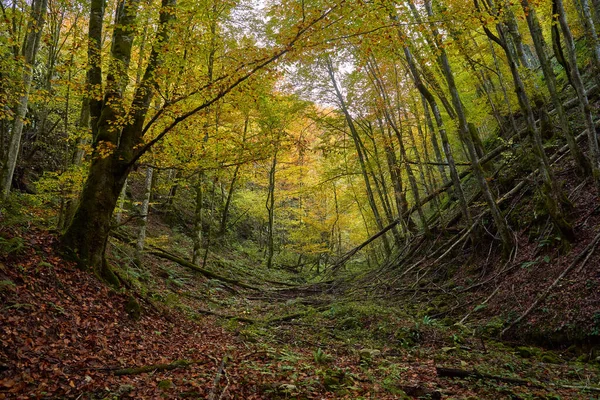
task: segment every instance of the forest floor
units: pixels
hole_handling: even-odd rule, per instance
[[[0,259],[0,399],[53,398],[92,399],[140,398],[267,399],[406,399],[411,398],[450,399],[597,399],[600,395],[600,370],[597,364],[579,362],[568,353],[485,338],[462,325],[445,326],[436,319],[414,313],[406,303],[386,301],[340,293],[331,282],[305,284],[294,281],[292,272],[269,283],[259,277],[264,271],[249,268],[237,274],[254,289],[203,277],[174,263],[150,256],[144,258],[145,268],[130,267],[119,269],[128,284],[117,291],[63,260],[55,253],[56,237],[45,230],[5,227],[1,242],[7,254]],[[461,378],[447,378],[446,374],[468,374]]]

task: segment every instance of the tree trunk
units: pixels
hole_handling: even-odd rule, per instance
[[[136,244],[136,257],[139,261],[141,255],[144,249],[146,236],[147,225],[150,201],[151,197],[153,176],[153,167],[149,166],[146,171],[145,183],[144,188],[144,197],[141,205],[140,214],[139,232]]]
[[[594,66],[595,72],[594,76],[595,76],[596,83],[600,86],[600,41],[597,33],[592,15],[589,4],[589,0],[581,0],[582,4],[582,8],[583,14],[585,21],[586,32],[589,40],[589,45],[592,49],[593,56],[592,58]]]
[[[435,130],[432,118],[429,110],[429,106],[425,97],[421,93],[420,97],[421,97],[422,106],[426,122],[426,125],[429,131],[431,139],[431,143],[434,151],[436,161],[439,165],[437,167],[440,178],[443,183],[449,180],[449,178],[443,165],[441,165],[448,162],[443,158],[440,150],[440,146],[437,139]]]
[[[422,161],[421,156],[418,149],[417,144],[412,127],[409,125],[406,130],[408,134],[409,141],[412,148],[420,178],[422,184],[425,189],[425,194],[429,195],[431,191],[431,187],[426,176],[425,167]],[[418,116],[417,119],[417,131],[421,139],[423,139],[422,129],[419,123]],[[426,149],[426,144],[423,140],[423,148]],[[437,197],[433,202],[437,203]]]
[[[511,104],[506,87],[504,83],[504,77],[502,73],[494,47],[493,42],[488,38],[489,47],[494,61],[494,66],[496,71],[498,75],[498,79],[500,87],[502,91],[503,97],[507,110],[508,117],[510,122],[513,133],[514,134],[518,133],[519,131],[514,115]]]
[[[61,245],[65,253],[76,259],[82,268],[91,268],[97,275],[114,283],[119,283],[104,261],[104,255],[111,226],[111,218],[120,193],[132,166],[129,161],[135,145],[134,136],[141,133],[142,118],[147,110],[139,100],[151,98],[150,91],[135,94],[135,111],[137,118],[133,117],[133,122],[123,128],[126,134],[119,130],[117,121],[123,116],[123,110],[119,107],[127,81],[127,74],[135,30],[135,19],[137,11],[135,3],[125,6],[120,2],[115,19],[116,25],[113,34],[113,43],[105,93],[102,101],[93,96],[90,101],[90,110],[92,130],[95,134],[94,138],[92,159],[87,179],[82,192],[77,210],[68,228],[63,236]],[[95,47],[101,43],[102,21],[104,13],[104,5],[102,0],[92,0],[90,11],[89,39],[91,47],[88,74],[89,86],[102,85],[99,52],[94,52]],[[146,73],[157,67],[157,62],[149,64]],[[161,10],[161,22],[168,21],[163,10]]]
[[[417,183],[413,172],[410,163],[406,162],[408,159],[404,144],[403,142],[402,133],[400,130],[394,129],[399,145],[400,152],[402,160],[404,163],[408,178],[410,184],[418,214],[421,221],[422,226],[424,233],[428,236],[431,234],[421,203],[419,191]]]
[[[586,94],[582,76],[579,71],[575,49],[575,43],[566,18],[566,14],[562,0],[553,0],[553,6],[556,10],[560,27],[565,39],[566,48],[568,59],[568,63],[570,71],[571,81],[576,91],[580,106],[580,110],[583,115],[588,135],[589,156],[591,160],[592,168],[592,172],[598,196],[600,193],[600,152],[598,140],[588,98]]]
[[[198,178],[196,185],[195,209],[194,218],[193,239],[192,262],[195,265],[200,265],[203,233],[203,190],[204,172],[200,172]]]
[[[330,59],[326,58],[327,69],[337,98],[340,104],[351,134],[357,152],[362,174],[364,179],[369,203],[378,228],[380,231],[384,226],[378,208],[376,204],[369,177],[366,169],[364,157],[358,140],[358,133],[351,116],[348,111],[342,94],[338,86],[334,75],[333,66]],[[385,250],[388,255],[392,252],[387,238],[384,235],[383,240]]]
[[[398,213],[398,217],[401,222],[402,228],[407,232],[415,232],[416,226],[412,220],[407,214],[408,209],[408,205],[402,179],[401,166],[397,159],[394,148],[392,146],[392,135],[389,127],[386,129],[381,121],[379,121],[380,128],[384,142],[384,150],[386,157],[390,178],[394,192],[394,197]]]
[[[383,209],[388,224],[391,223],[394,219],[391,205],[389,200],[389,196],[385,182],[385,179],[379,158],[378,148],[373,134],[372,127],[369,125],[363,129],[368,132],[366,135],[370,137],[373,147],[373,162],[369,160],[368,152],[363,142],[359,136],[358,138],[358,142],[361,147],[367,169],[372,177],[373,183]],[[393,229],[392,233],[397,244],[401,244],[401,239],[397,229]],[[378,174],[370,164],[375,163]]]
[[[539,164],[539,168],[543,181],[541,192],[547,210],[553,222],[563,235],[571,241],[573,238],[573,231],[571,226],[564,217],[563,204],[568,204],[566,197],[555,178],[552,171],[546,154],[543,145],[539,130],[536,125],[535,118],[531,104],[526,92],[525,85],[519,73],[517,62],[517,57],[514,53],[511,43],[511,36],[506,34],[507,27],[502,23],[498,23],[496,27],[499,37],[493,37],[490,31],[486,29],[486,34],[503,48],[512,74],[515,90],[521,110],[525,118],[528,133],[532,141],[533,148]]]
[[[219,235],[225,235],[227,228],[227,222],[236,182],[237,180],[239,171],[241,167],[241,164],[237,164],[235,168],[229,187],[220,223]],[[242,136],[242,145],[240,149],[240,157],[242,150],[243,152],[247,133],[249,121],[249,115],[246,115],[244,122],[244,126]]]
[[[94,157],[87,179],[80,198],[79,205],[72,221],[62,238],[62,246],[66,253],[77,260],[82,268],[91,268],[99,277],[110,280],[113,278],[103,259],[111,226],[111,217],[129,170],[123,169],[114,157]]]
[[[30,20],[27,27],[27,32],[21,54],[24,63],[22,81],[22,93],[19,98],[14,114],[14,120],[10,137],[7,152],[0,173],[0,179],[1,191],[0,196],[4,201],[8,196],[11,189],[12,181],[20,149],[22,134],[28,107],[29,96],[32,84],[33,74],[33,69],[39,48],[40,41],[43,31],[48,2],[45,0],[34,0],[31,6],[31,11]]]
[[[387,122],[387,128],[378,114],[377,119],[382,136],[391,179],[395,194],[396,204],[401,225],[406,232],[415,232],[416,226],[410,217],[405,214],[408,207],[405,190],[403,191],[401,166],[396,157],[393,146],[393,138],[391,132],[393,126],[397,126],[397,122],[400,117],[399,113],[401,109],[400,103],[397,97],[393,106],[382,78],[376,58],[373,56],[367,64],[371,75],[375,90],[383,102],[383,107],[380,111]],[[392,230],[397,244],[401,246],[401,239],[397,230]],[[395,69],[395,76],[396,90],[399,91],[396,69]],[[388,213],[388,224],[394,220],[389,218],[390,213]],[[387,137],[385,133],[387,131]]]
[[[422,144],[423,154],[425,161],[425,165],[422,164],[420,159],[416,160],[421,164],[422,168],[425,175],[422,175],[423,179],[427,179],[425,186],[427,195],[432,193],[438,185],[433,173],[433,166],[429,164],[430,160],[429,150],[427,145],[426,130],[422,126],[416,103],[413,104],[415,110],[414,114],[416,118],[417,131]],[[434,208],[441,214],[439,198],[436,196],[434,200]],[[413,137],[413,145],[418,156],[418,149]]]
[[[460,210],[469,227],[472,223],[467,203],[456,166],[449,140],[440,111],[434,98],[430,91],[426,88],[421,79],[416,68],[412,55],[408,47],[404,46],[404,53],[415,85],[422,95],[428,102],[430,106],[436,122],[442,143],[442,147],[447,159],[451,177],[454,187],[454,192],[458,198]]]
[[[534,8],[530,5],[528,0],[521,0],[521,4],[525,13],[528,26],[534,45],[544,76],[547,88],[552,102],[557,112],[562,132],[566,139],[572,156],[580,173],[587,175],[591,170],[591,166],[578,145],[570,128],[568,118],[561,99],[558,92],[556,78],[546,51],[546,47],[541,27]]]
[[[570,64],[565,57],[563,51],[561,43],[560,33],[560,29],[559,13],[556,2],[552,0],[552,15],[551,32],[552,46],[557,62],[562,66],[566,73],[567,78],[570,84],[574,87],[576,86],[573,84]]]
[[[211,197],[211,206],[208,227],[206,237],[206,244],[202,261],[202,268],[206,267],[207,260],[211,244],[212,234],[212,221],[214,220],[215,204],[216,183],[217,177],[213,176],[212,182]]]
[[[277,162],[277,150],[276,148],[272,161],[268,176],[269,182],[267,199],[265,205],[268,212],[267,253],[267,258],[266,265],[268,269],[272,268],[274,252],[274,217],[275,195],[275,181]]]
[[[170,171],[169,178],[170,181],[175,182],[171,186],[167,195],[166,200],[164,204],[167,211],[168,212],[173,205],[174,200],[177,194],[178,189],[179,185],[179,179],[181,178],[182,174],[181,170],[177,170],[174,174],[174,177],[172,177],[173,173],[173,170]]]
[[[459,123],[459,130],[462,141],[466,144],[473,167],[473,171],[485,198],[501,238],[504,256],[508,257],[514,247],[514,242],[505,220],[502,216],[487,182],[483,169],[479,161],[479,157],[469,129],[467,120],[459,94],[454,80],[454,76],[447,57],[445,49],[439,46],[440,60],[448,86]],[[429,0],[425,0],[425,7],[430,18],[434,16],[431,8],[431,4]],[[434,33],[434,37],[441,37],[436,27],[432,26]]]

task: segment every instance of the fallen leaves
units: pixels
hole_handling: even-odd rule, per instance
[[[297,338],[288,344],[280,343],[268,348],[244,342],[242,338],[221,328],[211,316],[193,322],[173,309],[165,309],[170,318],[152,308],[146,309],[139,321],[133,321],[124,310],[128,295],[111,290],[91,275],[60,259],[53,252],[55,238],[48,233],[32,230],[25,235],[35,236],[35,245],[16,258],[1,257],[0,281],[12,281],[11,290],[0,290],[0,399],[58,398],[95,399],[110,397],[143,399],[188,397],[207,398],[212,393],[226,399],[253,399],[284,398],[292,392],[302,399],[366,398],[389,399],[398,398],[389,389],[392,366],[401,364],[401,372],[390,385],[397,387],[415,387],[437,393],[440,383],[431,357],[418,358],[384,348],[381,353],[395,364],[385,368],[366,369],[360,364],[358,355],[347,348],[329,347],[327,351],[335,360],[325,366],[314,363],[313,348],[304,345],[303,339],[311,337],[310,326],[278,326],[281,340],[285,333]],[[345,380],[343,391],[330,390],[325,383],[329,369],[339,374],[333,378]],[[443,382],[446,388],[465,395],[476,395],[469,387],[462,387],[460,383]],[[149,367],[139,373],[117,376],[116,371],[138,367]],[[199,360],[203,361],[178,364],[172,368],[152,367],[170,365],[179,360]],[[216,381],[220,369],[223,378]],[[228,358],[226,365],[222,361],[226,354]]]

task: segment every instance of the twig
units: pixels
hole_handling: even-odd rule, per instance
[[[498,291],[500,287],[500,285],[496,287],[496,288],[491,295],[486,298],[480,305],[485,305]],[[469,312],[460,320],[459,324],[463,324],[466,319],[476,310],[474,309]]]
[[[471,227],[453,244],[441,255],[432,263],[435,264],[441,260],[448,254],[460,243],[467,237],[479,222],[479,220],[477,220],[477,221],[473,223]]]
[[[582,271],[585,266],[587,262],[591,257],[594,253],[596,248],[595,245],[589,252],[588,254],[580,266],[576,271],[576,273],[578,273]]]
[[[502,275],[514,269],[519,266],[519,264],[515,264],[507,268],[506,267],[509,263],[508,261],[502,271],[499,272],[485,281],[474,284],[466,288],[460,290],[459,293],[463,293],[474,289],[484,285],[496,279]]]
[[[562,388],[572,389],[582,391],[591,391],[595,392],[600,393],[600,388],[598,387],[587,386],[569,385],[556,385]]]
[[[213,382],[213,386],[210,393],[208,397],[208,400],[215,400],[216,398],[216,394],[220,379],[221,379],[221,375],[223,374],[225,366],[228,360],[228,356],[226,355],[225,355],[222,360],[217,370],[217,372],[214,378]],[[221,398],[219,395],[219,399]]]
[[[223,398],[229,387],[230,383],[230,381],[226,370],[224,368],[223,371],[223,376],[224,376],[226,380],[226,384],[224,388],[219,397],[219,400],[223,399]]]

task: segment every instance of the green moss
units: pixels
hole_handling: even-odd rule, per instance
[[[170,389],[174,386],[172,381],[167,379],[165,380],[163,380],[158,383],[158,388],[162,390],[166,390]]]
[[[535,356],[539,356],[541,352],[537,349],[529,347],[524,346],[520,346],[515,349],[517,354],[521,357],[524,358],[531,358]]]
[[[0,293],[3,292],[13,291],[16,286],[11,280],[1,280],[0,283]]]
[[[481,327],[481,333],[487,336],[495,337],[499,335],[502,330],[504,326],[505,322],[501,317],[497,316],[490,319],[482,329]]]
[[[542,362],[554,364],[560,364],[563,362],[562,361],[559,357],[552,353],[546,353],[541,357]]]
[[[343,386],[352,384],[352,381],[349,375],[343,370],[336,368],[334,369],[329,369],[325,370],[323,378],[323,384],[326,390],[335,392],[339,394],[343,394],[340,392],[344,391]]]
[[[347,317],[340,322],[339,327],[340,329],[344,330],[348,330],[359,329],[361,325],[359,319],[355,317]]]
[[[103,280],[111,286],[118,288],[122,285],[121,284],[120,280],[106,260],[104,260],[103,263],[99,278]]]
[[[135,320],[139,320],[141,316],[141,307],[140,305],[134,297],[130,295],[126,304],[125,305],[125,310],[129,317]]]

